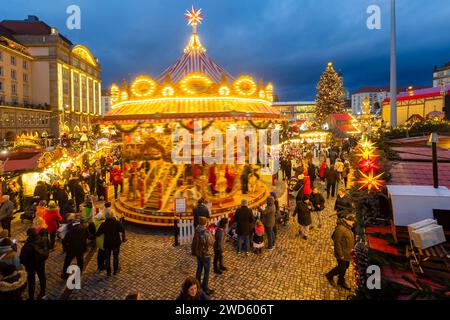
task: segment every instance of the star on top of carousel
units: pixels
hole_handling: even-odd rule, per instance
[[[191,118],[206,120],[274,120],[280,117],[279,111],[272,107],[273,97],[273,86],[271,82],[264,84],[262,80],[257,81],[248,75],[242,75],[235,78],[207,55],[206,49],[201,42],[197,30],[203,19],[203,14],[201,10],[193,7],[184,14],[193,31],[181,57],[173,64],[155,78],[144,75],[137,76],[130,84],[123,81],[121,86],[113,84],[110,91],[112,104],[112,110],[102,117],[102,124],[120,123],[125,124],[137,121],[155,122],[168,121],[178,121]]]

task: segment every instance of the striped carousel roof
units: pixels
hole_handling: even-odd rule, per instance
[[[228,82],[233,82],[235,78],[226,71],[211,58],[206,53],[206,49],[203,47],[197,34],[193,34],[187,47],[185,48],[184,53],[176,62],[156,77],[156,81],[163,84],[169,74],[171,82],[177,83],[185,76],[191,73],[202,73],[208,75],[214,82],[219,83],[221,82],[223,76],[225,76]]]
[[[279,118],[279,112],[274,108],[267,101],[254,99],[254,100],[249,99],[245,101],[231,97],[220,99],[159,99],[143,101],[138,103],[132,101],[128,102],[124,102],[118,105],[103,117],[103,121],[115,121],[125,119],[165,120],[169,121],[190,118],[194,118],[223,119],[227,118],[232,119],[236,118],[255,119],[270,119]]]

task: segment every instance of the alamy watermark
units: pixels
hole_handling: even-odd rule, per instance
[[[67,7],[66,12],[69,16],[66,21],[66,26],[69,30],[73,30],[75,29],[80,30],[81,28],[81,10],[79,6],[77,5],[71,5]]]
[[[367,274],[369,275],[366,282],[366,285],[369,290],[380,290],[381,288],[381,270],[379,266],[375,265],[370,265],[367,269]]]
[[[260,172],[264,175],[273,175],[277,173],[279,169],[279,143],[280,129],[243,129],[233,125],[228,128],[225,133],[213,127],[209,128],[203,133],[201,121],[195,121],[193,136],[187,129],[181,128],[175,130],[172,135],[172,142],[174,145],[171,155],[173,164],[196,164],[200,165],[205,164],[209,165],[220,164],[258,164],[265,168]]]
[[[381,28],[381,10],[380,6],[376,5],[370,5],[367,9],[367,14],[371,15],[367,18],[366,24],[368,29],[371,30],[380,30]]]
[[[76,265],[70,265],[67,269],[67,274],[69,274],[69,276],[66,282],[66,285],[69,290],[73,290],[75,289],[80,290],[81,288],[81,272],[80,268]]]

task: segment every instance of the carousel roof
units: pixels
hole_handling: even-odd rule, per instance
[[[203,46],[197,33],[197,27],[203,16],[200,10],[193,9],[186,14],[189,23],[193,28],[193,32],[181,58],[154,79],[147,76],[139,76],[129,85],[123,81],[121,88],[114,83],[111,88],[112,109],[103,118],[103,122],[123,121],[135,119],[158,120],[203,118],[231,118],[242,117],[246,119],[252,119],[279,118],[280,112],[272,107],[273,97],[273,87],[271,83],[264,85],[261,80],[258,84],[252,77],[244,75],[235,78],[227,72],[206,54],[206,50]]]
[[[184,53],[177,61],[158,76],[156,77],[156,81],[163,84],[169,76],[172,82],[179,82],[182,78],[191,73],[201,73],[208,76],[216,83],[220,83],[224,76],[228,82],[233,82],[234,78],[211,58],[206,53],[206,49],[203,47],[197,34],[193,34],[187,47],[185,48]]]

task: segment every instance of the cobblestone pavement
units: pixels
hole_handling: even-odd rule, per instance
[[[336,223],[336,217],[331,217],[334,200],[329,200],[327,204],[327,208],[322,214],[324,222],[322,229],[311,231],[307,242],[297,235],[298,227],[297,221],[292,218],[288,226],[280,228],[274,251],[267,251],[262,255],[237,255],[232,243],[228,242],[226,246],[225,263],[229,270],[222,275],[215,275],[211,270],[210,287],[216,291],[212,299],[251,299],[324,300],[346,299],[351,293],[342,289],[333,288],[327,281],[323,274],[335,266],[331,236]],[[164,231],[131,225],[127,225],[127,242],[122,245],[120,256],[120,272],[115,276],[107,277],[105,272],[97,272],[96,254],[90,259],[82,278],[82,288],[71,292],[64,298],[80,300],[91,300],[106,299],[111,300],[124,299],[127,294],[140,292],[145,299],[174,299],[179,292],[183,280],[190,275],[195,275],[196,261],[190,254],[190,245],[175,247],[172,230]],[[51,253],[47,265],[48,284],[48,299],[60,299],[65,289],[65,282],[60,277],[63,260],[60,242],[58,240],[56,250]],[[13,236],[19,240],[24,240],[27,224],[15,221],[13,225]],[[351,266],[346,276],[349,283],[353,283],[353,269]]]

